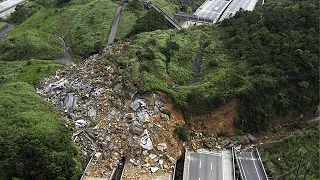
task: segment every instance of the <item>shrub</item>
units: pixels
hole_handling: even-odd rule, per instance
[[[166,109],[165,108],[162,112],[162,113],[168,115],[171,119],[171,111]]]
[[[180,140],[185,141],[187,141],[187,135],[186,131],[184,127],[180,125],[177,125],[174,131],[177,136],[178,136]]]

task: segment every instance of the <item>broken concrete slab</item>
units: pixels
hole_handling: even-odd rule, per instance
[[[64,100],[64,107],[70,109],[75,109],[77,104],[77,99],[72,93],[68,93],[65,99]]]

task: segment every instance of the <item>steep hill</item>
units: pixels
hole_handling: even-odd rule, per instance
[[[239,131],[258,131],[267,129],[270,121],[277,115],[285,114],[293,109],[297,110],[302,117],[308,108],[313,107],[319,103],[318,83],[319,45],[319,3],[315,1],[303,1],[295,2],[286,1],[279,3],[270,3],[252,12],[239,12],[234,17],[224,21],[220,25],[198,27],[189,29],[150,32],[137,35],[133,40],[134,44],[130,46],[125,54],[118,58],[119,64],[129,69],[123,72],[127,80],[138,87],[141,92],[156,90],[162,90],[174,97],[176,104],[184,110],[187,119],[191,115],[207,112],[219,107],[233,98],[239,97],[236,123]]]
[[[79,1],[75,0],[57,7],[56,5],[51,3],[46,3],[42,1],[33,1],[20,6],[19,6],[17,11],[11,16],[9,20],[21,24],[15,28],[12,32],[10,32],[4,42],[0,42],[0,60],[26,60],[31,58],[42,59],[55,59],[63,56],[63,49],[61,48],[60,41],[53,36],[56,34],[65,39],[69,47],[72,54],[76,60],[87,57],[95,53],[100,51],[107,40],[109,34],[109,30],[117,4],[114,2],[107,0],[97,0],[91,1],[87,0]]]

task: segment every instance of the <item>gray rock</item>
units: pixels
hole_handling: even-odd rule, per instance
[[[134,101],[130,106],[131,107],[133,111],[137,111],[140,107],[146,107],[146,103],[142,100],[138,99]]]
[[[77,102],[77,98],[75,96],[74,97],[72,93],[68,93],[65,99],[64,100],[64,107],[68,108],[69,109],[75,109],[76,107]]]
[[[99,159],[100,158],[102,154],[100,152],[96,152],[98,153],[94,153],[96,154],[94,155],[96,159]]]
[[[129,126],[129,130],[132,134],[139,135],[139,136],[143,134],[144,129],[142,124],[141,124],[136,121],[135,121]]]
[[[116,112],[113,108],[109,114],[111,116],[115,116],[116,114]]]
[[[91,117],[96,117],[96,110],[94,108],[90,108],[88,112],[88,116]]]
[[[133,111],[137,111],[140,106],[140,104],[138,100],[134,101],[130,106],[131,107]]]
[[[106,141],[108,141],[108,143],[111,139],[111,137],[110,136],[106,136]]]
[[[75,120],[75,125],[81,127],[83,127],[87,125],[87,122],[81,119],[76,121]]]
[[[222,147],[226,147],[227,146],[231,143],[229,139],[226,139],[221,142]]]
[[[101,144],[101,148],[104,150],[106,150],[108,147],[106,142],[102,142]]]
[[[144,123],[149,121],[149,116],[147,112],[148,111],[139,111],[141,112],[137,112],[137,119],[138,119],[140,123]]]
[[[151,167],[150,169],[152,173],[153,173],[157,172],[159,168],[157,167]]]
[[[167,147],[166,143],[159,143],[158,146],[162,146],[164,151],[165,149],[166,151]]]
[[[147,152],[149,151],[145,150],[141,153],[145,156],[149,153]]]
[[[257,139],[253,136],[251,134],[247,134],[247,137],[250,143],[254,143],[257,142]]]
[[[156,114],[161,112],[160,111],[158,107],[156,106],[154,106],[154,111]]]
[[[149,158],[153,160],[154,159],[158,156],[154,154],[150,154],[149,157]]]
[[[140,146],[143,148],[147,150],[152,150],[153,148],[153,144],[150,138],[147,130],[145,129],[143,134],[140,140]]]
[[[129,114],[125,114],[124,117],[123,117],[126,122],[130,123],[134,121],[135,119],[134,113],[127,113]]]

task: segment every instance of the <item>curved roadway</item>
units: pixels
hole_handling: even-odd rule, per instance
[[[3,28],[5,29],[0,30],[0,42],[3,41],[8,32],[15,28],[15,26],[16,25],[7,23],[7,27]]]
[[[26,1],[27,0],[6,0],[8,1],[1,2],[0,5],[0,13],[1,13],[13,7]]]

